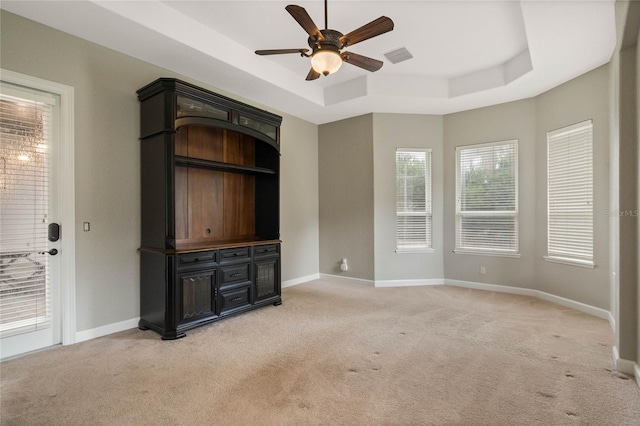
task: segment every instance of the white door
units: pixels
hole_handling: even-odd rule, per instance
[[[60,149],[60,127],[59,96],[49,93],[12,84],[2,81],[0,85],[0,336],[0,357],[5,358],[61,343],[60,282],[61,259],[64,255],[61,249],[62,228],[56,240],[55,224],[60,224],[59,201],[57,173]]]

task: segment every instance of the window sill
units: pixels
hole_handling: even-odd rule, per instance
[[[485,251],[465,250],[461,249],[457,249],[452,252],[455,254],[469,255],[484,256],[502,257],[513,258],[519,258],[521,257],[520,253],[512,252],[505,252]]]
[[[586,268],[593,269],[597,266],[592,262],[594,261],[589,261],[569,258],[553,256],[544,256],[543,259],[550,262],[563,264],[572,266],[576,266]]]
[[[400,254],[412,254],[429,253],[433,253],[436,251],[432,248],[424,248],[422,249],[397,249],[396,248],[395,253]]]

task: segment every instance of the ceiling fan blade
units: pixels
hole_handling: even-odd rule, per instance
[[[298,49],[281,49],[261,50],[257,50],[254,52],[258,55],[271,55],[284,54],[299,53],[303,55],[310,49],[304,48],[300,48]]]
[[[320,31],[315,24],[304,8],[296,5],[289,5],[285,8],[304,30],[308,33],[310,37],[315,37],[319,40],[324,40],[324,38]]]
[[[339,39],[343,46],[351,46],[357,43],[393,30],[394,24],[390,18],[383,16],[343,36]]]
[[[383,62],[375,59],[354,53],[350,52],[344,52],[341,54],[343,61],[355,66],[362,68],[369,71],[374,72],[378,70],[383,66]]]
[[[314,80],[320,77],[320,73],[319,73],[312,68],[311,68],[306,78],[307,82],[308,81]]]

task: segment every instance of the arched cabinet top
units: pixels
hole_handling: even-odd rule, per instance
[[[139,101],[146,107],[142,108],[141,125],[141,137],[144,138],[162,132],[174,132],[180,127],[186,125],[195,125],[219,127],[249,135],[270,145],[279,152],[280,134],[280,128],[282,117],[207,90],[183,81],[171,78],[160,78],[137,91]],[[159,121],[158,117],[164,118]]]
[[[180,127],[191,126],[203,126],[221,128],[237,132],[251,136],[255,139],[263,142],[272,148],[279,154],[279,146],[277,140],[273,139],[267,135],[261,132],[248,128],[239,129],[237,125],[227,121],[213,118],[196,116],[183,116],[175,120],[175,131],[179,131]],[[274,130],[276,136],[278,130]]]

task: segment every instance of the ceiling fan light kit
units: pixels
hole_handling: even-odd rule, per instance
[[[311,58],[311,64],[314,70],[319,73],[326,76],[335,72],[338,71],[342,64],[343,60],[338,52],[330,49],[320,49],[313,54]]]
[[[305,80],[314,80],[323,75],[327,76],[338,71],[343,61],[372,72],[379,70],[384,62],[351,52],[341,52],[344,48],[393,30],[394,24],[390,18],[383,16],[345,35],[337,31],[328,29],[327,18],[327,0],[325,0],[325,30],[319,30],[304,8],[296,5],[289,5],[285,8],[298,23],[309,35],[308,43],[312,50],[311,55],[307,54],[308,49],[304,48],[292,49],[282,49],[256,50],[255,53],[259,55],[266,55],[298,53],[303,57],[311,57],[311,68]]]

